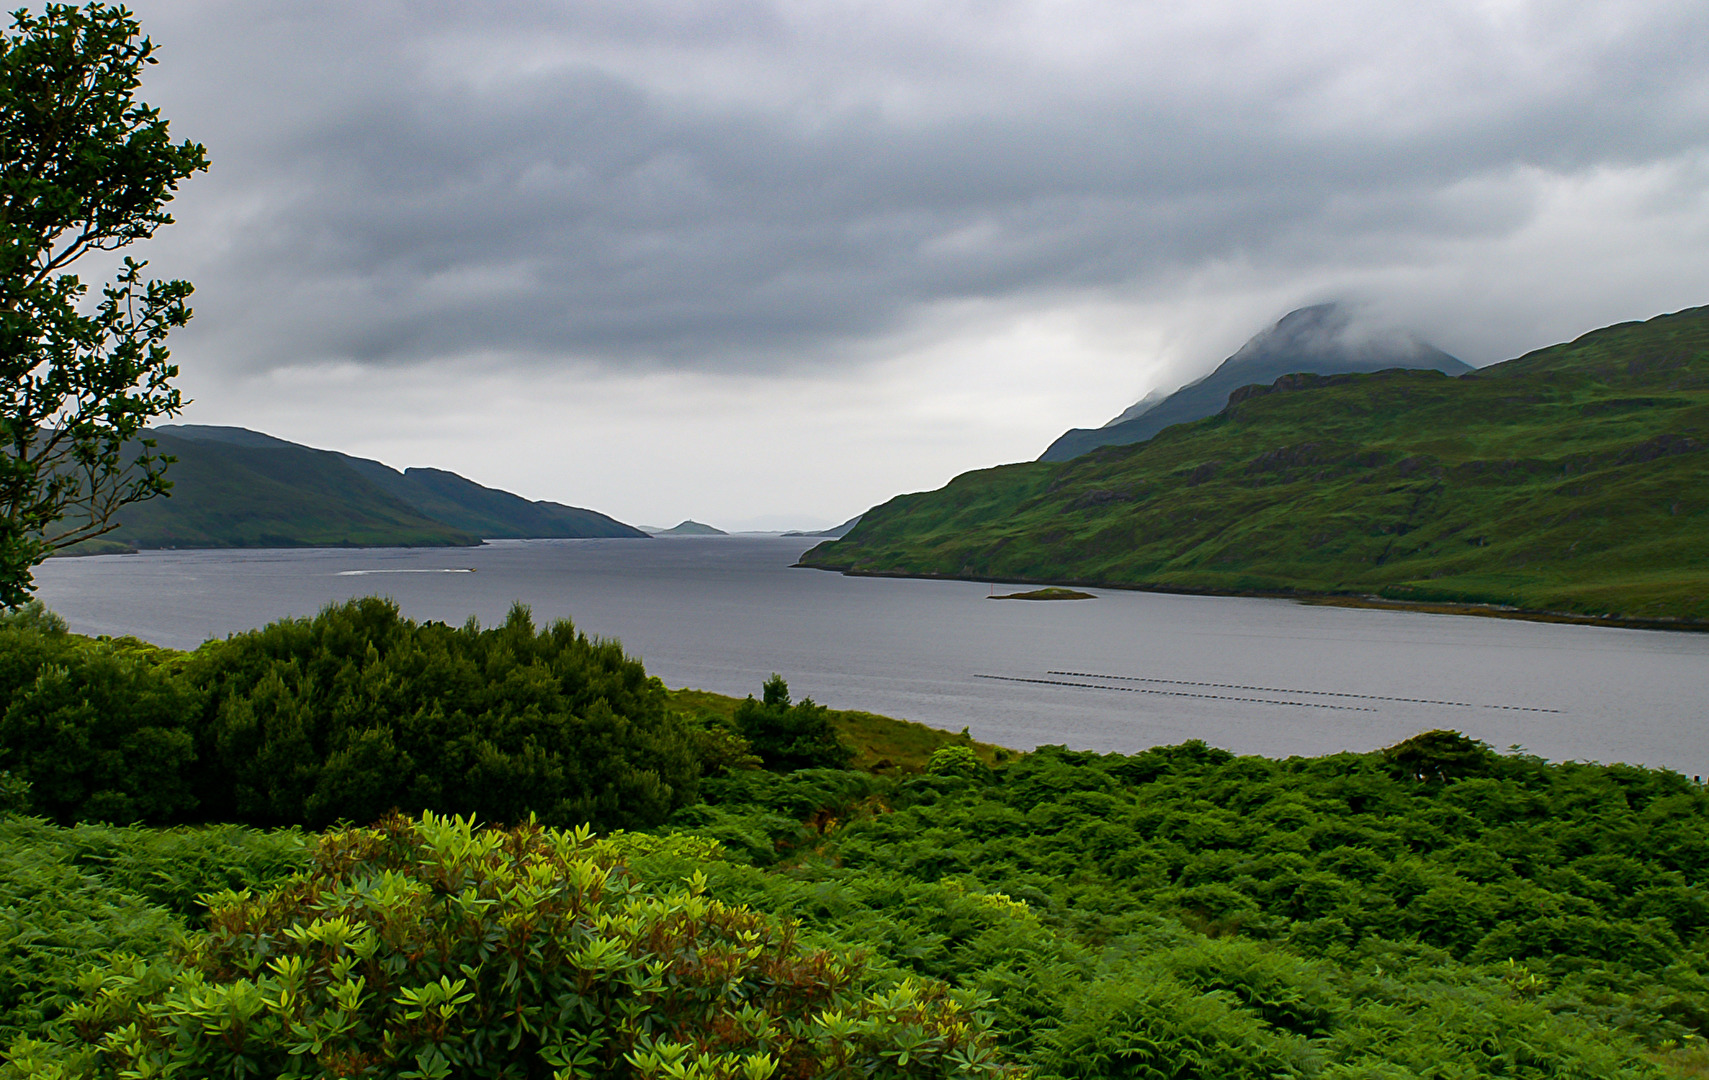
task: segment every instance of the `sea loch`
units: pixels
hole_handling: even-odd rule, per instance
[[[356,596],[389,595],[411,618],[494,623],[518,600],[542,622],[568,617],[588,633],[617,638],[666,683],[740,695],[756,692],[769,673],[783,673],[798,697],[916,720],[1016,748],[1052,743],[1123,752],[1196,738],[1239,752],[1279,756],[1376,749],[1427,728],[1452,727],[1503,749],[1515,744],[1547,758],[1622,761],[1709,775],[1709,634],[1675,633],[1302,605],[1280,600],[1199,597],[1102,590],[1092,602],[1028,604],[986,602],[991,587],[967,582],[857,578],[790,567],[811,539],[741,536],[642,540],[508,541],[473,549],[341,549],[166,551],[50,561],[39,568],[40,597],[80,632],[135,636],[180,648]]]

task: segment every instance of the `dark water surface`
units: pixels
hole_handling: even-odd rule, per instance
[[[1123,752],[1196,738],[1240,752],[1285,755],[1374,749],[1431,727],[1454,727],[1500,748],[1516,744],[1549,758],[1634,762],[1708,775],[1709,636],[1301,605],[1279,600],[1193,597],[1104,590],[1091,602],[991,602],[986,584],[849,577],[789,567],[811,539],[732,537],[495,542],[478,549],[187,551],[51,560],[37,571],[41,597],[79,632],[133,635],[180,648],[361,595],[390,595],[411,618],[496,623],[516,599],[531,605],[539,623],[566,617],[591,634],[617,638],[668,684],[741,695],[756,692],[770,672],[783,673],[798,698],[904,717],[1019,749],[1049,743]]]

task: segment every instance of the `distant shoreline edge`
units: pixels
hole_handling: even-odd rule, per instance
[[[1084,579],[1044,579],[1008,576],[997,577],[851,570],[796,562],[790,568],[817,570],[857,577],[963,581],[989,584],[1054,585],[1164,594],[1291,600],[1306,605],[1402,611],[1431,614],[1466,615],[1547,623],[1704,633],[1709,631],[1709,621],[1664,617],[1650,618],[1588,614],[1521,608],[1488,603],[1402,600],[1367,594],[1341,594],[1300,591],[1246,591],[1159,585],[1123,584]]]

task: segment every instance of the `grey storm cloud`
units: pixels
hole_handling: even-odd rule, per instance
[[[198,282],[197,348],[251,369],[301,363],[393,364],[463,356],[728,369],[825,360],[942,302],[1127,294],[1219,261],[1246,260],[1282,275],[1405,260],[1442,240],[1501,237],[1523,227],[1535,211],[1535,179],[1665,163],[1701,166],[1709,139],[1709,7],[1699,3],[1236,4],[829,2],[324,3],[308,0],[237,4],[142,0],[138,14],[164,51],[146,89],[182,134],[208,143],[214,172],[186,184],[155,261]]]

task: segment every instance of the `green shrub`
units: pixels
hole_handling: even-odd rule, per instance
[[[63,618],[47,609],[39,599],[32,599],[11,610],[0,608],[0,630],[29,630],[48,635],[62,635],[68,633],[68,626]]]
[[[136,826],[121,828],[83,825],[55,831],[52,840],[70,863],[98,875],[106,883],[165,910],[196,927],[206,918],[206,894],[269,887],[307,866],[309,838],[295,829],[263,831],[241,826],[178,827],[162,830]]]
[[[40,1032],[76,998],[78,974],[121,951],[159,957],[206,913],[196,897],[210,892],[272,885],[301,867],[306,855],[301,835],[289,832],[263,833],[232,826],[161,831],[136,827],[80,826],[65,829],[39,819],[12,817],[0,821],[0,1045],[21,1032]]]
[[[1137,1080],[1271,1080],[1311,1075],[1315,1063],[1306,1039],[1272,1030],[1256,1016],[1239,1009],[1220,993],[1202,993],[1165,978],[1148,980],[1106,979],[1090,984],[1068,1005],[1062,1026],[1048,1037],[1038,1059],[1038,1070],[1046,1076],[1091,1080],[1130,1078]]]
[[[750,696],[737,707],[735,719],[738,730],[767,769],[786,772],[800,769],[845,768],[854,757],[854,751],[839,740],[826,708],[816,704],[809,698],[792,705],[787,682],[774,673],[763,687],[763,700],[757,701]]]
[[[1193,743],[1122,757],[1043,747],[976,784],[952,775],[886,780],[863,801],[873,812],[834,811],[839,827],[803,834],[815,797],[840,806],[837,793],[764,772],[708,786],[716,806],[684,809],[674,821],[707,812],[730,834],[778,820],[777,847],[749,856],[769,874],[714,873],[716,887],[801,917],[804,925],[871,948],[894,971],[930,975],[990,995],[1003,1044],[1042,1075],[1168,1075],[1171,1068],[1116,1045],[1136,1031],[1155,1042],[1179,1038],[1200,1064],[1252,1060],[1327,1076],[1650,1077],[1638,1042],[1679,1041],[1709,1023],[1709,938],[1697,915],[1709,841],[1709,794],[1667,772],[1489,755],[1479,776],[1423,780],[1374,753],[1282,761],[1233,757]],[[948,888],[1025,900],[1032,919],[979,924]],[[1102,999],[1127,1001],[1128,987],[1153,987],[1131,1016]],[[1213,1005],[1174,1007],[1182,995],[1207,996]]]
[[[1326,965],[1314,964],[1251,941],[1227,939],[1206,941],[1167,953],[1157,961],[1178,981],[1204,992],[1225,992],[1274,1028],[1309,1038],[1325,1035],[1343,1021],[1350,1003],[1335,985],[1335,978]]]
[[[188,675],[209,692],[211,716],[198,735],[208,816],[263,825],[302,824],[319,827],[337,820],[373,820],[390,810],[479,813],[491,820],[521,821],[533,814],[552,824],[591,822],[605,828],[652,825],[694,797],[700,773],[694,741],[666,710],[665,689],[615,643],[590,639],[564,620],[537,632],[525,608],[516,605],[503,625],[490,630],[404,620],[394,603],[371,598],[327,608],[312,620],[286,620],[203,647],[189,659]]]
[[[30,807],[59,821],[236,822],[262,826],[323,825],[342,820],[372,820],[393,809],[480,813],[491,819],[627,827],[657,824],[673,810],[694,801],[703,765],[728,766],[733,747],[667,713],[664,688],[614,642],[592,640],[564,621],[538,632],[521,606],[497,629],[413,623],[393,603],[370,598],[328,608],[312,619],[285,620],[183,654],[127,639],[94,641],[66,633],[44,614],[26,609],[0,622],[0,767],[30,785]]]
[[[507,830],[473,828],[468,820],[391,817],[372,829],[344,829],[323,836],[309,872],[264,895],[228,894],[215,899],[208,932],[193,939],[174,970],[127,960],[84,977],[85,1002],[69,1010],[56,1042],[21,1042],[0,1075],[245,1077],[249,1076],[502,1077],[654,1077],[671,1080],[766,1080],[770,1077],[1000,1077],[1008,1075],[978,1020],[940,985],[909,982],[863,994],[859,960],[797,947],[792,927],[706,896],[699,878],[684,885],[644,882],[622,868],[621,842],[595,841],[587,831],[555,832],[530,824]]]
[[[1383,751],[1383,756],[1397,775],[1424,781],[1441,781],[1466,777],[1486,775],[1495,760],[1494,752],[1485,744],[1450,730],[1432,730],[1409,738]]]
[[[743,769],[702,783],[703,803],[682,808],[670,818],[670,826],[714,839],[757,865],[768,865],[822,839],[827,831],[874,808],[888,782],[861,770],[805,769],[783,774]],[[727,805],[738,809],[734,814],[724,809]]]
[[[197,806],[193,768],[195,749],[188,725],[201,709],[204,696],[166,662],[166,652],[132,639],[92,642],[66,635],[15,629],[0,636],[0,682],[8,691],[0,722],[1,761],[30,785],[30,808],[64,823],[80,820],[123,822],[179,820]]]
[[[10,770],[0,770],[0,817],[27,813],[30,807],[30,782],[21,777],[14,775]]]
[[[184,930],[169,913],[73,864],[62,846],[32,841],[30,833],[53,829],[44,822],[14,819],[0,823],[0,1042],[23,1032],[39,1033],[79,997],[75,980],[84,969],[118,951],[152,955],[163,954]]]
[[[925,770],[928,775],[947,776],[962,776],[974,779],[984,779],[989,777],[991,772],[972,747],[964,745],[947,745],[933,752]]]

